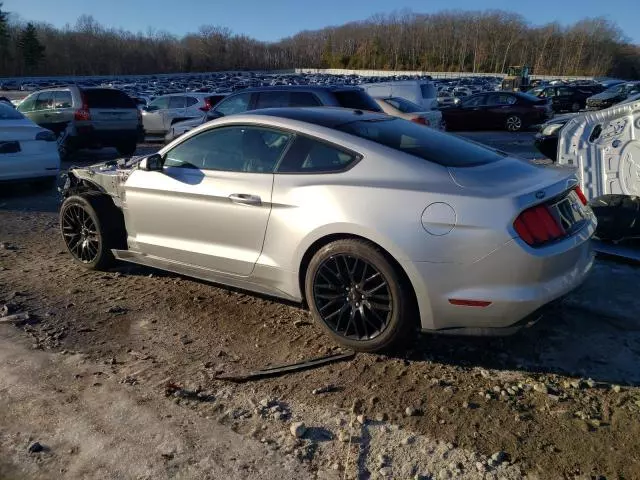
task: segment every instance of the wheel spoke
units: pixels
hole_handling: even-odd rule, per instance
[[[368,296],[371,295],[376,292],[382,288],[387,287],[386,282],[382,281],[384,282],[375,287],[368,290],[364,290],[365,292]]]

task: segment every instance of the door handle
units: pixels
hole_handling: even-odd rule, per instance
[[[248,194],[232,194],[228,196],[231,202],[238,204],[255,206],[259,206],[262,204],[260,196]]]

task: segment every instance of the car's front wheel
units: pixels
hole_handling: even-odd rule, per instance
[[[306,271],[305,284],[306,299],[314,318],[330,336],[340,343],[354,350],[372,352],[390,348],[404,339],[415,323],[413,316],[415,309],[410,287],[382,252],[374,245],[363,240],[347,239],[333,242],[323,247],[313,256]]]
[[[98,193],[88,193],[69,197],[62,204],[60,214],[60,226],[63,239],[68,250],[76,262],[89,269],[101,270],[110,266],[115,261],[110,249],[122,247],[122,233],[119,229],[120,219],[117,215],[122,215],[108,196]]]

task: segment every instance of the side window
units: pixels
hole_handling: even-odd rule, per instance
[[[180,96],[169,97],[169,109],[176,109],[185,108],[185,103],[186,97]]]
[[[289,106],[294,107],[302,107],[321,106],[320,102],[314,94],[309,92],[290,92]]]
[[[487,105],[492,106],[510,105],[516,103],[516,98],[513,96],[505,94],[493,94],[487,97]]]
[[[475,107],[483,105],[486,97],[482,96],[478,96],[476,97],[472,97],[464,101],[463,106],[466,107]]]
[[[272,173],[274,168],[288,144],[291,134],[270,129],[255,127],[232,126],[209,130],[190,138],[172,149],[166,155],[165,166],[174,167],[256,173]]]
[[[72,107],[72,96],[70,91],[55,91],[54,94],[54,102],[53,109],[63,109]]]
[[[168,108],[169,102],[169,98],[171,97],[161,97],[155,99],[149,103],[148,107],[156,107],[159,109],[164,109]]]
[[[186,99],[186,106],[187,108],[197,104],[200,101],[196,98],[192,97],[185,97]]]
[[[25,113],[30,112],[34,110],[35,104],[37,98],[37,94],[35,95],[31,95],[24,100],[18,105],[17,110],[23,113]]]
[[[327,143],[303,136],[297,136],[278,168],[276,173],[324,173],[341,171],[345,169],[357,159],[356,155],[345,151]]]
[[[565,87],[559,87],[557,90],[558,95],[567,96],[572,95],[573,92],[572,89]]]
[[[232,96],[222,101],[216,106],[214,110],[219,113],[226,116],[247,111],[248,110],[251,97],[251,93],[245,93]]]
[[[38,111],[42,110],[53,109],[53,92],[43,92],[39,94],[36,100],[34,110]]]
[[[256,109],[272,108],[285,107],[289,106],[289,100],[290,94],[286,91],[276,91],[272,92],[262,92],[258,93],[258,98],[256,104]]]

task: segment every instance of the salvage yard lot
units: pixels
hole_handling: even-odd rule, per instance
[[[0,325],[0,478],[408,478],[599,478],[640,478],[640,300],[637,295],[640,267],[599,259],[588,281],[542,322],[512,337],[492,339],[422,335],[404,351],[389,356],[358,354],[353,360],[264,380],[235,384],[215,378],[313,358],[341,351],[312,322],[309,313],[298,306],[215,286],[164,272],[123,264],[108,272],[87,272],[72,262],[58,233],[56,196],[27,188],[2,186],[0,202],[0,304],[31,315],[27,322]],[[472,134],[472,138],[527,157],[532,147],[525,132],[504,139],[501,133]],[[110,151],[84,152],[71,162],[83,164],[108,158]],[[294,422],[304,422],[307,431],[299,439],[290,432]],[[39,454],[26,451],[35,440],[45,447]],[[158,145],[142,145],[138,153],[154,152]],[[326,393],[311,393],[328,386]]]

